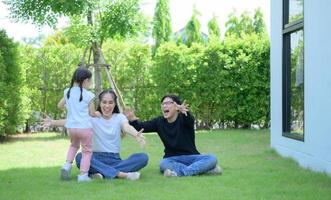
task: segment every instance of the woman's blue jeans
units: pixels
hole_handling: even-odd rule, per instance
[[[199,155],[201,154],[196,154],[194,155],[186,155],[174,156],[165,158],[160,161],[160,170],[162,173],[167,169],[169,169],[177,173],[178,176],[191,176],[201,174],[206,172],[214,168],[217,164],[217,157],[211,154]]]
[[[139,153],[133,154],[126,159],[124,160],[121,159],[119,153],[97,152],[93,152],[91,160],[89,172],[90,174],[95,173],[101,173],[104,177],[105,178],[111,179],[115,178],[118,174],[120,172],[134,172],[138,171],[147,165],[148,161],[148,157],[147,154],[143,153]],[[82,157],[81,153],[78,153],[75,160],[76,160],[76,164],[79,169],[80,166],[80,161]]]

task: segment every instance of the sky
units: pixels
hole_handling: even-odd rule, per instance
[[[270,0],[169,0],[170,8],[170,12],[172,20],[172,26],[174,33],[185,26],[191,17],[194,6],[201,14],[198,18],[201,24],[201,28],[203,32],[208,33],[207,23],[215,14],[222,32],[225,30],[224,25],[227,20],[230,13],[235,12],[238,16],[245,11],[248,11],[252,17],[254,12],[258,7],[262,10],[268,31],[270,31]],[[4,4],[0,0],[0,28],[5,29],[8,35],[16,41],[21,41],[25,38],[34,38],[41,34],[46,35],[51,35],[54,31],[49,27],[45,27],[39,28],[31,24],[19,23],[14,23],[9,20],[9,12]],[[142,4],[142,11],[151,18],[153,17],[156,3],[156,0],[141,0]],[[65,20],[61,20],[58,26],[59,28],[65,26]]]

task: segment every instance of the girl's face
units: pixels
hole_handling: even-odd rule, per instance
[[[84,80],[82,84],[82,87],[86,89],[90,88],[91,84],[91,80],[92,79],[88,78]]]
[[[116,103],[114,99],[112,94],[108,93],[107,93],[103,95],[101,100],[100,102],[100,106],[102,113],[105,118],[107,118],[111,117],[115,106],[116,106]]]

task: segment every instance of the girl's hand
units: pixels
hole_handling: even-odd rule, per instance
[[[144,148],[146,145],[145,137],[142,135],[144,129],[141,129],[136,136],[136,140],[137,140],[141,147],[142,148]]]
[[[99,118],[103,116],[102,115],[99,111],[95,111],[95,116]]]
[[[45,128],[47,128],[51,126],[52,124],[52,119],[47,115],[46,115],[42,122],[42,126]]]

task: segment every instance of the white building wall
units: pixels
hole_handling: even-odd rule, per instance
[[[282,1],[272,0],[271,3],[271,147],[284,156],[294,158],[302,167],[309,168],[315,171],[327,172],[331,176],[331,0],[304,0],[304,60],[305,64],[304,68],[305,100],[305,137],[304,142],[288,138],[282,136]]]

